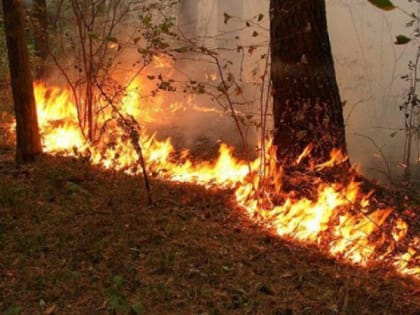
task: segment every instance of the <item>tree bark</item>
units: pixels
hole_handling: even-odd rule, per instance
[[[272,61],[271,76],[273,87],[273,105],[275,132],[274,137],[274,143],[277,147],[277,153],[279,160],[287,165],[291,165],[308,145],[312,145],[313,149],[311,155],[312,161],[318,162],[328,160],[330,152],[333,148],[341,149],[346,154],[345,132],[342,109],[342,105],[336,80],[333,60],[327,27],[325,0],[270,0],[270,15],[271,57]]]
[[[33,83],[30,65],[28,50],[25,40],[24,12],[24,7],[21,0],[3,0],[4,21],[7,45],[10,72],[16,120],[17,143],[16,156],[17,163],[32,162],[38,154],[42,153],[42,147],[39,132],[36,108],[33,90]]]
[[[48,28],[47,9],[46,0],[34,0],[34,3],[32,13],[32,19],[34,27],[34,47],[36,56],[39,57],[39,63],[37,66],[36,79],[39,79],[43,77],[45,73],[45,63],[47,58],[49,54],[48,37]]]

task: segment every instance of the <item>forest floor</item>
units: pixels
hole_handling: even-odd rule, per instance
[[[400,276],[384,268],[364,269],[340,263],[319,253],[316,249],[272,236],[247,219],[243,211],[232,206],[230,191],[208,190],[199,186],[152,181],[154,206],[147,205],[142,179],[96,168],[81,160],[43,156],[33,165],[16,167],[13,160],[15,152],[9,147],[0,147],[0,312],[6,315],[17,314],[276,314],[419,314],[420,306],[419,283],[412,279]]]

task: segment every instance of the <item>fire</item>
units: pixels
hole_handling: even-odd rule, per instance
[[[342,151],[336,149],[332,149],[334,150],[330,153],[330,160],[327,161],[323,163],[317,165],[316,168],[317,170],[321,170],[326,168],[330,168],[336,165],[340,164],[344,162],[349,158],[343,154]]]
[[[236,192],[236,198],[239,204],[248,211],[251,217],[259,217],[264,222],[268,222],[278,235],[290,237],[305,242],[314,243],[321,246],[327,244],[326,248],[332,256],[340,257],[350,262],[365,266],[378,258],[385,259],[383,255],[379,255],[374,251],[385,244],[385,239],[381,227],[392,212],[392,209],[378,209],[370,214],[366,214],[369,202],[365,200],[357,204],[360,192],[358,184],[352,181],[349,185],[342,187],[323,183],[319,187],[316,200],[312,200],[305,198],[294,198],[290,193],[281,205],[271,205],[263,210],[260,203],[256,202],[256,197],[250,184],[239,187]],[[399,240],[405,237],[407,224],[399,218],[396,222],[394,236]],[[414,265],[412,269],[406,267],[401,272],[418,275],[420,268]],[[356,206],[361,208],[354,214],[350,214],[349,209],[353,211]],[[402,256],[396,260],[401,262]],[[414,252],[410,258],[415,257]],[[381,235],[376,235],[379,231]]]
[[[34,90],[34,94],[37,104],[37,110],[39,125],[42,132],[44,149],[46,152],[55,153],[63,152],[73,148],[77,148],[81,150],[86,148],[86,144],[82,133],[78,125],[78,118],[77,109],[72,100],[72,95],[70,91],[60,89],[56,87],[49,88],[39,83]]]
[[[205,73],[205,78],[206,80],[215,81],[217,80],[218,76],[216,73]]]
[[[154,55],[153,58],[154,67],[163,69],[161,68],[173,69],[174,59],[166,55]]]
[[[363,194],[357,181],[351,180],[346,183],[328,183],[320,179],[309,180],[312,187],[318,188],[307,196],[302,196],[296,189],[287,191],[283,189],[284,172],[277,168],[271,154],[272,148],[268,148],[263,157],[249,163],[235,158],[233,154],[233,149],[224,144],[220,146],[218,158],[213,161],[196,161],[191,159],[187,150],[177,153],[170,139],[160,141],[143,129],[140,136],[140,143],[149,174],[166,180],[195,183],[209,187],[215,186],[234,190],[234,202],[247,211],[250,217],[280,236],[319,246],[324,252],[348,262],[364,266],[381,263],[392,264],[399,273],[420,277],[419,255],[416,249],[420,244],[419,238],[408,236],[409,225],[403,220],[395,217],[393,209],[372,209],[369,200],[370,195]],[[104,168],[123,171],[129,174],[139,174],[141,170],[137,166],[138,157],[135,149],[122,128],[116,124],[109,124],[96,143],[89,143],[82,134],[78,121],[78,115],[71,91],[56,87],[48,87],[38,83],[35,87],[35,94],[44,149],[48,153],[70,155],[89,155],[91,162]],[[132,115],[141,127],[144,122],[157,120],[162,112],[184,109],[184,104],[168,104],[159,98],[153,108],[149,108],[140,97],[142,86],[140,80],[134,80],[128,87],[125,95],[121,98],[119,107],[124,116]],[[315,170],[328,168],[341,163],[347,159],[340,151],[333,151],[329,161],[314,166]],[[298,159],[297,164],[311,152],[309,146]],[[155,62],[162,66],[166,66],[166,60],[156,58]],[[105,113],[101,121],[107,121],[109,113]],[[401,250],[400,242],[407,245],[405,251]]]

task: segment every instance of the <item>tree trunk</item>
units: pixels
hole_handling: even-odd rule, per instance
[[[11,80],[16,120],[17,143],[16,158],[18,163],[33,161],[36,155],[42,153],[42,149],[39,132],[36,108],[34,98],[32,74],[31,74],[28,50],[25,40],[24,19],[24,7],[21,0],[3,0],[4,20]]]
[[[314,146],[310,157],[316,162],[328,160],[330,151],[334,148],[341,149],[345,154],[346,150],[342,105],[336,80],[333,60],[327,27],[325,0],[271,0],[270,10],[271,54],[272,61],[271,76],[273,87],[273,106],[275,130],[274,139],[274,144],[278,146],[277,153],[279,160],[287,165],[291,165],[308,145]]]
[[[34,28],[34,47],[36,56],[39,57],[39,65],[37,65],[36,78],[39,79],[45,74],[45,62],[49,54],[48,37],[48,30],[47,9],[46,0],[34,0],[33,10],[32,13],[32,17]]]

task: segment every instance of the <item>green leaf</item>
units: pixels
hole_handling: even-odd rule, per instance
[[[105,11],[105,7],[104,3],[101,3],[96,6],[96,10],[98,14],[103,14]]]
[[[65,188],[70,192],[76,194],[80,194],[85,195],[87,196],[92,194],[90,192],[79,185],[73,182],[69,181],[68,180],[65,184]]]
[[[137,315],[139,315],[143,314],[144,310],[144,308],[141,302],[136,302],[138,303],[133,304],[131,308],[132,308],[133,312]]]
[[[2,314],[5,315],[19,315],[22,311],[22,307],[15,305],[11,305],[5,310],[4,310]]]
[[[370,3],[379,8],[387,11],[392,10],[396,8],[390,0],[368,0]]]
[[[395,44],[398,45],[403,45],[411,41],[411,38],[408,37],[404,35],[400,35],[396,36],[396,39]]]
[[[122,289],[120,288],[122,287],[124,282],[124,278],[122,277],[123,276],[117,275],[112,278],[112,283],[114,287],[114,288],[118,289]]]
[[[111,42],[116,43],[118,43],[118,41],[116,37],[112,36],[108,36],[106,39]]]
[[[88,32],[88,37],[92,40],[98,40],[99,38],[98,34],[94,32]]]
[[[124,297],[116,294],[114,294],[109,296],[109,300],[108,301],[109,305],[109,309],[114,311],[121,312],[127,312],[130,308],[130,307],[128,303]]]

